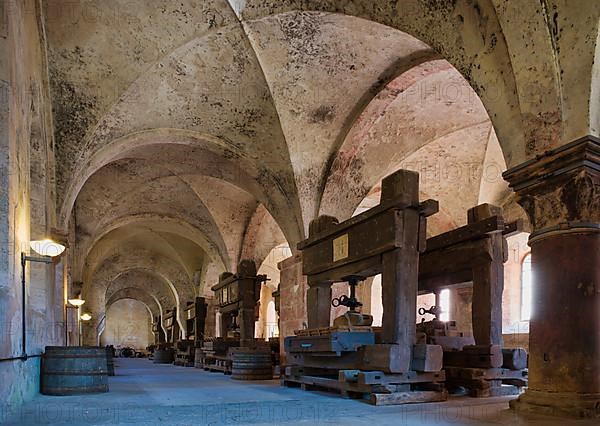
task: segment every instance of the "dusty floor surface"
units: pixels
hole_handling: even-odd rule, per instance
[[[280,425],[285,424],[396,425],[541,425],[592,425],[594,421],[572,420],[535,416],[523,417],[508,408],[509,398],[479,399],[456,397],[444,403],[397,406],[375,407],[360,401],[343,399],[336,395],[281,387],[278,381],[260,382],[239,382],[218,373],[209,373],[199,369],[154,364],[144,359],[117,359],[117,376],[110,378],[110,393],[83,396],[53,397],[40,395],[12,415],[4,417],[2,424],[15,425],[63,424],[78,425],[103,424],[167,424],[171,425],[230,424]]]

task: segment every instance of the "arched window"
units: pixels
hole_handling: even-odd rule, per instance
[[[267,332],[265,333],[267,338],[278,337],[279,335],[279,331],[276,312],[275,305],[274,301],[270,301],[267,307],[266,322]]]
[[[378,327],[382,325],[383,308],[382,299],[382,294],[381,275],[379,274],[374,277],[372,282],[371,291],[371,310],[370,312],[373,317],[373,326]]]
[[[531,292],[532,282],[531,255],[529,252],[524,258],[522,262],[521,277],[521,320],[526,321],[530,320],[531,314],[532,296]]]

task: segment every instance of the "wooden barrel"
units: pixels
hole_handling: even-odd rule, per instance
[[[175,352],[173,349],[157,349],[154,351],[153,358],[153,363],[160,364],[169,364],[174,362],[174,358]]]
[[[203,352],[202,348],[195,348],[194,365],[195,368],[203,368]]]
[[[266,351],[258,351],[254,349],[236,348],[238,350],[232,352],[232,379],[241,380],[273,380],[273,371],[271,353]]]
[[[93,393],[108,392],[107,352],[105,348],[95,347],[63,347],[47,346],[42,359],[41,370],[41,393],[48,395],[73,395]]]
[[[112,348],[106,347],[106,351],[107,367],[108,376],[115,376],[114,360]]]

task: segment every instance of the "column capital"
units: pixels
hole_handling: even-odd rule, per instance
[[[540,155],[535,158],[506,171],[503,176],[510,186],[517,194],[517,199],[528,215],[534,230],[531,240],[550,234],[570,232],[600,232],[600,139],[590,135],[563,146]]]

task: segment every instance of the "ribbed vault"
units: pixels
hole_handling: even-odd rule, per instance
[[[581,0],[579,8],[570,8],[561,0],[545,0],[540,14],[538,2],[505,2],[498,0],[439,2],[434,1],[394,2],[315,0],[240,1],[139,2],[134,14],[89,22],[51,19],[47,9],[48,58],[56,132],[58,224],[73,236],[73,280],[82,282],[99,312],[105,309],[110,284],[127,271],[140,270],[151,272],[171,291],[177,306],[208,291],[220,271],[233,270],[241,258],[254,259],[259,266],[273,248],[287,242],[291,248],[306,236],[309,222],[319,214],[332,214],[343,220],[376,200],[380,179],[402,166],[422,173],[422,195],[440,200],[441,212],[431,220],[430,232],[438,233],[463,223],[466,209],[484,201],[505,205],[517,212],[499,173],[507,168],[585,134],[599,134],[600,111],[594,97],[598,89],[598,19],[592,0]],[[559,29],[588,16],[589,24],[579,36],[561,37]],[[590,63],[591,74],[579,75],[572,67]],[[526,36],[515,28],[528,28]],[[68,0],[56,2],[66,8]]]

